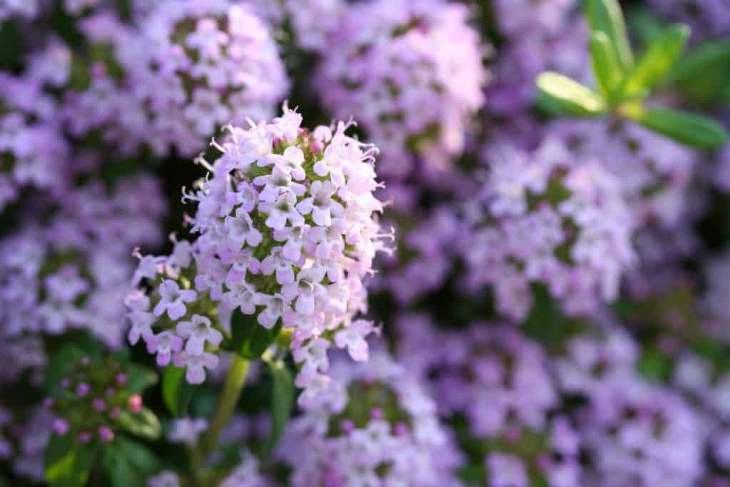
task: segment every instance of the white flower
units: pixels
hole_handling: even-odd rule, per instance
[[[190,321],[179,322],[176,327],[177,335],[188,340],[185,345],[185,351],[190,354],[195,355],[199,355],[204,352],[205,343],[208,342],[214,346],[217,346],[222,342],[223,336],[220,331],[212,327],[211,321],[206,317],[196,314],[191,317]]]

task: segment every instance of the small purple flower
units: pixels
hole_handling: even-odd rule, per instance
[[[62,436],[68,432],[70,427],[68,422],[64,419],[60,418],[56,418],[53,422],[52,426],[55,433]]]
[[[109,442],[113,441],[114,437],[115,437],[114,433],[108,426],[104,425],[103,425],[99,427],[98,434],[101,441],[105,443],[109,443]]]
[[[175,365],[179,367],[186,367],[186,380],[191,384],[201,384],[205,379],[206,376],[205,369],[213,369],[217,367],[219,362],[218,356],[207,352],[197,355],[192,355],[186,352],[182,352],[175,356]]]
[[[182,349],[182,339],[170,331],[164,331],[159,334],[152,336],[147,343],[148,352],[157,354],[157,364],[161,366],[165,366],[169,364],[172,357],[178,354]]]
[[[198,294],[193,290],[189,289],[181,290],[177,282],[167,279],[161,283],[159,288],[160,300],[154,309],[155,316],[161,316],[166,310],[170,319],[175,320],[183,317],[186,312],[186,308],[185,303],[194,302]]]
[[[201,355],[204,351],[206,341],[216,347],[220,344],[223,338],[221,332],[214,328],[210,320],[206,317],[197,314],[192,316],[190,321],[179,322],[176,328],[177,335],[187,340],[185,346],[185,351],[192,355]]]

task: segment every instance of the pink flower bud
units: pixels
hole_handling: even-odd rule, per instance
[[[143,402],[142,397],[138,394],[132,394],[128,399],[127,405],[129,410],[134,413],[138,413],[142,410],[143,406]]]

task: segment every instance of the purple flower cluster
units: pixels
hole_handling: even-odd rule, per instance
[[[433,396],[440,398],[438,405],[443,415],[463,414],[468,418],[473,436],[488,437],[519,433],[522,427],[540,430],[546,427],[548,411],[555,407],[558,399],[549,374],[547,358],[538,345],[525,338],[515,326],[487,323],[475,323],[466,330],[455,333],[445,332],[435,329],[427,316],[421,315],[402,316],[397,327],[403,331],[400,342],[399,358],[412,370],[431,385]],[[440,348],[440,353],[428,355],[423,351]]]
[[[90,184],[67,195],[46,221],[32,222],[0,240],[0,314],[3,341],[40,333],[59,334],[74,328],[87,329],[114,348],[123,344],[125,310],[122,300],[129,291],[134,262],[130,250],[140,245],[157,245],[161,240],[159,220],[164,210],[157,181],[149,176],[139,176],[123,180],[109,193],[100,182]]]
[[[659,13],[670,19],[687,23],[693,28],[693,32],[701,38],[728,35],[730,31],[730,3],[726,0],[648,0],[649,4]]]
[[[82,29],[92,46],[90,59],[84,60],[90,79],[85,89],[70,91],[64,106],[65,117],[72,133],[79,136],[100,129],[106,138],[130,153],[143,143],[161,157],[174,148],[184,156],[193,156],[205,147],[205,142],[227,123],[243,124],[248,117],[258,120],[270,117],[286,92],[288,81],[275,44],[265,24],[246,6],[223,0],[200,2],[170,0],[159,3],[134,27],[122,23],[118,18],[104,11],[82,21]]]
[[[293,468],[291,486],[324,485],[394,485],[439,486],[459,485],[453,471],[458,464],[449,434],[440,423],[436,414],[436,405],[425,393],[416,378],[381,350],[373,351],[367,364],[356,364],[347,360],[339,360],[332,364],[331,374],[338,388],[307,407],[304,414],[290,423],[280,453],[285,462]]]
[[[411,175],[418,166],[426,174],[451,166],[451,160],[463,151],[464,135],[471,117],[484,104],[483,85],[487,77],[481,63],[485,51],[476,32],[467,25],[469,11],[464,6],[439,0],[383,0],[352,5],[343,12],[337,28],[327,45],[337,45],[336,49],[326,49],[317,77],[316,87],[327,107],[339,118],[356,117],[383,153],[377,170],[385,177],[398,179]]]
[[[62,135],[58,113],[60,109],[56,100],[49,94],[49,90],[59,87],[67,81],[70,61],[70,51],[57,40],[53,40],[42,50],[32,55],[28,73],[18,76],[0,71],[0,212],[8,204],[18,199],[23,189],[34,188],[59,198],[68,186],[71,172],[69,145]]]
[[[346,135],[347,124],[340,123],[333,127],[320,126],[311,132],[301,128],[302,116],[286,107],[282,116],[268,123],[252,124],[246,129],[231,126],[222,145],[214,144],[222,154],[212,164],[202,161],[211,173],[198,189],[185,197],[198,203],[195,216],[190,219],[196,240],[177,242],[172,255],[165,257],[144,256],[140,261],[136,282],[144,278],[155,286],[151,294],[138,290],[126,298],[132,327],[129,338],[134,345],[141,336],[161,366],[171,362],[187,368],[187,381],[198,384],[205,379],[205,369],[215,368],[219,359],[213,352],[232,331],[231,315],[234,311],[255,317],[254,325],[270,329],[280,325],[291,332],[291,346],[295,361],[302,365],[296,384],[308,390],[301,396],[303,401],[327,385],[327,349],[334,345],[347,349],[354,360],[367,360],[366,336],[375,330],[370,322],[354,319],[354,315],[367,307],[363,281],[372,270],[372,260],[385,243],[375,216],[383,207],[373,194],[378,185],[372,163],[376,149]]]
[[[603,341],[585,337],[570,342],[567,357],[557,363],[558,378],[563,392],[583,397],[588,402],[575,415],[583,448],[591,454],[592,466],[585,478],[593,485],[693,485],[701,475],[701,459],[703,444],[703,426],[700,418],[676,392],[647,382],[639,377],[635,370],[638,350],[635,343],[620,332],[611,332]]]
[[[730,264],[728,210],[730,148],[696,151],[661,135],[679,123],[669,115],[661,133],[629,121],[644,101],[624,100],[594,118],[551,119],[535,88],[535,77],[552,69],[595,88],[589,45],[602,43],[583,7],[612,4],[606,0],[133,0],[0,0],[0,67],[0,357],[0,485],[63,484],[64,465],[89,471],[73,474],[111,485],[259,487],[272,486],[579,487],[730,486]],[[710,114],[728,125],[727,42],[721,40],[685,67],[684,80],[663,79],[647,102]],[[689,53],[702,41],[730,34],[729,0],[643,0],[625,12],[637,54],[666,20],[686,21],[694,27]]]
[[[593,158],[578,159],[560,140],[548,138],[534,152],[526,153],[507,144],[488,146],[486,155],[490,173],[476,200],[481,207],[474,210],[467,208],[467,220],[473,220],[474,233],[464,253],[470,272],[468,279],[472,287],[488,284],[494,288],[497,310],[514,319],[523,319],[531,306],[530,282],[538,282],[546,285],[553,296],[562,301],[568,313],[591,313],[601,302],[614,300],[618,293],[621,275],[633,264],[634,252],[631,242],[636,222],[623,197],[620,181]]]

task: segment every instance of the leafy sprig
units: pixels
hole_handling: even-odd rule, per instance
[[[537,79],[538,103],[551,114],[579,117],[595,117],[612,116],[631,120],[684,144],[702,149],[713,149],[724,145],[728,139],[728,133],[720,124],[711,119],[692,113],[665,107],[649,106],[646,102],[654,90],[663,83],[673,80],[685,80],[704,57],[688,56],[680,60],[690,34],[689,26],[677,24],[664,28],[650,39],[644,53],[637,59],[631,47],[623,14],[617,0],[585,0],[584,12],[590,26],[590,37],[589,46],[596,85],[595,90],[557,72],[544,72]]]

